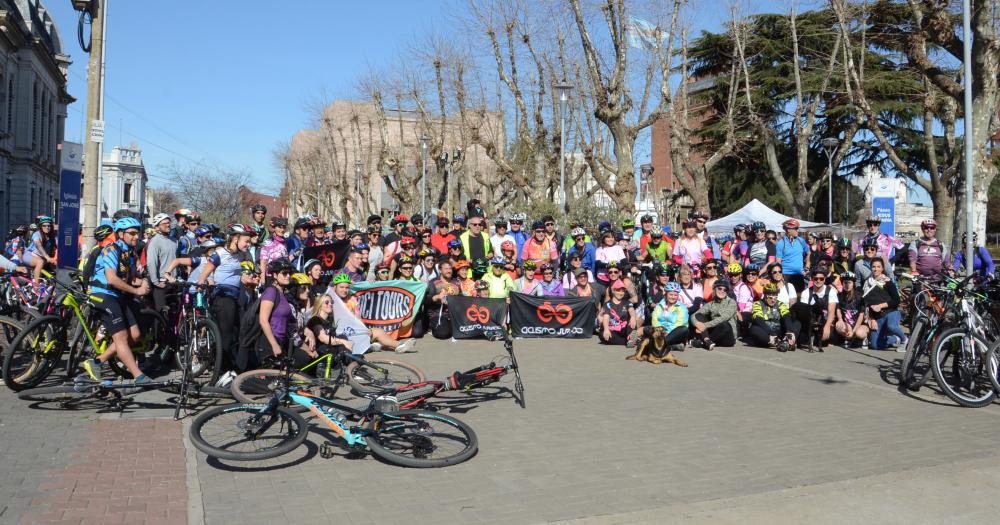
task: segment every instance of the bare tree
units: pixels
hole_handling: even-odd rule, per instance
[[[212,168],[204,164],[192,164],[184,166],[175,163],[170,165],[163,170],[166,176],[174,181],[173,187],[177,189],[177,196],[182,205],[200,213],[204,222],[225,225],[245,219],[247,206],[240,198],[250,179],[250,174],[247,170],[233,171],[217,167]],[[192,179],[198,181],[198,184],[191,184]]]

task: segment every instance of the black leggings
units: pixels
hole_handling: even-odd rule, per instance
[[[235,298],[219,296],[212,300],[211,309],[220,330],[221,339],[220,343],[223,349],[223,371],[234,370],[241,372],[246,370],[249,363],[249,353],[239,354],[238,342],[239,338],[239,307]]]
[[[791,316],[798,322],[800,328],[796,333],[796,339],[798,344],[812,344],[814,336],[821,337],[821,334],[814,334],[814,324],[819,324],[825,322],[827,315],[821,315],[817,316],[809,305],[801,302],[798,302],[790,307]],[[834,331],[831,328],[831,338]]]
[[[708,329],[701,337],[707,337],[718,346],[723,347],[731,347],[735,346],[736,338],[731,325],[729,322],[724,322]]]
[[[665,337],[665,344],[670,345],[679,344],[683,344],[687,339],[689,334],[687,326],[683,326],[674,329],[668,333]]]
[[[781,319],[779,333],[774,333],[762,319],[755,319],[749,328],[749,336],[753,345],[759,347],[770,347],[770,336],[781,337],[788,333],[798,334],[800,327],[799,323],[794,319],[789,316],[786,316]]]

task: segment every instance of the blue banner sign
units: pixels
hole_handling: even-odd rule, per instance
[[[82,158],[83,149],[81,144],[67,142],[62,144],[62,164],[60,174],[60,186],[58,220],[58,267],[63,268],[76,268],[79,259],[80,249],[78,242],[80,230],[81,186]]]

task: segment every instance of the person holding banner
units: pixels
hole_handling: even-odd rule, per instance
[[[632,333],[636,331],[637,325],[637,315],[634,307],[625,300],[626,288],[623,282],[617,281],[612,285],[611,294],[611,299],[605,303],[599,318],[600,322],[600,339],[602,344],[624,346],[628,343]]]
[[[312,315],[306,324],[307,329],[306,338],[315,341],[315,354],[322,355],[352,350],[352,341],[336,337],[336,328],[333,313],[333,298],[326,293],[315,298],[312,307]]]
[[[438,265],[439,275],[437,279],[428,283],[427,297],[429,298],[429,305],[427,311],[428,325],[433,336],[437,339],[449,339],[452,334],[451,324],[452,324],[448,301],[449,296],[460,295],[461,288],[459,283],[454,277],[453,265],[450,260],[444,259]]]
[[[372,343],[371,351],[376,351],[383,349],[394,351],[397,353],[405,353],[414,352],[413,347],[415,343],[415,339],[408,339],[401,341],[396,340],[380,328],[374,327],[369,327]],[[357,302],[352,296],[350,289],[351,285],[350,280],[345,274],[341,274],[334,277],[332,285],[332,292],[343,302],[345,306],[351,313],[360,318]]]

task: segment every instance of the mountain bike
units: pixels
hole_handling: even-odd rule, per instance
[[[414,365],[399,360],[383,358],[371,358],[346,352],[324,354],[296,371],[290,371],[290,384],[297,388],[306,388],[313,392],[327,391],[327,395],[333,396],[341,385],[348,384],[356,392],[363,394],[382,391],[391,388],[425,382],[424,373]],[[273,396],[274,392],[284,384],[286,371],[274,368],[247,371],[235,377],[230,385],[234,399],[247,403],[263,403]],[[318,377],[309,377],[307,373],[313,373]]]
[[[177,351],[174,355],[178,369],[184,370],[188,367],[185,361],[190,355],[191,362],[190,375],[193,381],[215,384],[222,372],[223,350],[221,343],[221,332],[216,322],[211,316],[207,297],[213,286],[208,284],[199,285],[194,282],[164,283],[169,288],[174,288],[168,297],[176,298],[178,307],[170,316],[170,325],[176,337]]]
[[[906,346],[906,351],[900,365],[900,386],[915,392],[926,383],[932,372],[930,361],[930,355],[939,334],[945,329],[952,327],[957,321],[954,308],[950,307],[954,301],[954,292],[957,282],[946,282],[943,286],[923,277],[901,274],[921,285],[921,289],[913,298],[915,316]]]
[[[349,448],[360,451],[368,450],[374,455],[393,464],[418,468],[442,467],[466,461],[478,451],[478,442],[475,432],[465,423],[452,417],[430,411],[400,410],[398,404],[389,397],[370,395],[367,408],[356,409],[295,388],[289,366],[282,384],[265,404],[240,404],[216,407],[201,414],[192,423],[190,434],[192,444],[205,454],[224,460],[253,461],[273,458],[289,453],[305,441],[308,431],[303,415],[283,405],[288,401],[304,407],[315,415],[320,422],[335,432]],[[324,443],[320,453],[327,457],[330,444]]]

